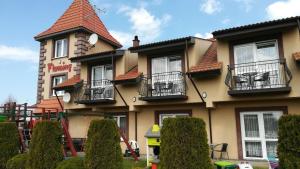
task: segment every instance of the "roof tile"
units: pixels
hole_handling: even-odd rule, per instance
[[[76,75],[71,78],[61,83],[54,87],[55,88],[62,88],[69,87],[75,85],[75,84],[80,82],[81,81],[80,76],[81,75]]]
[[[60,106],[59,101],[55,98],[51,99],[47,99],[41,100],[42,101],[38,104],[36,104],[34,111],[34,113],[42,113],[44,107],[47,110],[56,111],[54,110],[62,111],[61,107]],[[61,104],[63,104],[62,100],[60,99]]]
[[[204,55],[201,60],[199,64],[190,68],[190,73],[203,72],[205,72],[215,70],[220,70],[222,67],[222,63],[217,61],[217,43],[218,42],[214,41],[213,42],[210,47],[209,47]]]
[[[297,52],[292,54],[293,58],[297,61],[300,61],[300,52]]]
[[[50,28],[36,36],[36,38],[41,38],[45,36],[76,28],[78,28],[82,27],[96,33],[102,38],[110,42],[119,47],[123,46],[108,32],[108,31],[103,23],[98,16],[94,9],[91,5],[88,0],[74,0],[72,4],[70,6],[65,12]]]
[[[122,75],[117,76],[115,79],[115,81],[120,81],[134,79],[138,78],[141,74],[142,73],[138,72],[138,66],[135,67],[126,73]]]

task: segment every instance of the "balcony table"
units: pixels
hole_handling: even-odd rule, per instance
[[[254,82],[255,76],[259,73],[257,72],[246,72],[248,73],[243,73],[242,75],[247,77],[248,79],[248,86],[251,90],[252,89],[256,86],[254,86]]]

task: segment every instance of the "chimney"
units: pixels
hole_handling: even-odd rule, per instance
[[[140,39],[139,41],[137,34],[135,37],[134,35],[133,46],[134,47],[138,47],[140,42]]]

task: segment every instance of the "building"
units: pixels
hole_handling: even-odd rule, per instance
[[[49,28],[55,31],[59,30],[61,35],[68,35],[70,43],[69,49],[70,55],[65,62],[73,65],[76,69],[78,75],[74,77],[70,75],[66,81],[54,87],[58,92],[64,91],[71,94],[71,101],[64,103],[64,108],[68,111],[69,127],[70,133],[73,138],[86,138],[90,120],[98,118],[114,118],[122,131],[130,139],[137,140],[141,149],[141,154],[145,154],[146,149],[144,136],[149,127],[155,124],[162,125],[163,119],[172,117],[187,116],[202,118],[206,123],[206,127],[210,143],[228,143],[229,159],[263,160],[276,153],[277,137],[277,121],[283,114],[299,114],[300,82],[300,64],[300,17],[295,17],[259,23],[221,30],[213,32],[214,39],[204,39],[193,37],[187,37],[140,45],[138,37],[134,38],[132,47],[126,50],[118,49],[122,46],[108,33],[101,21],[97,19],[97,28],[102,28],[100,32],[89,29],[87,23],[73,20],[80,20],[79,16],[84,16],[85,8],[92,9],[87,0],[75,0],[67,11],[75,15],[64,15],[55,23],[67,30]],[[45,54],[41,52],[41,58],[47,57],[51,59],[52,43],[58,32],[42,37],[42,44],[47,41]],[[88,45],[87,38],[92,32],[96,32],[100,38],[97,44],[92,47]],[[68,27],[70,21],[72,26],[81,23],[77,29]],[[49,88],[49,80],[45,80],[44,88]],[[42,94],[46,97],[49,92],[45,90]],[[52,77],[46,73],[43,78]],[[77,74],[74,70],[72,75]]]

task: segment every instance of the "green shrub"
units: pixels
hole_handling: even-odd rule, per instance
[[[161,146],[160,157],[161,163],[160,165],[161,169],[212,169],[212,165],[209,156],[209,149],[206,130],[205,127],[205,123],[202,119],[196,118],[170,118],[164,120],[163,125],[161,132]]]
[[[293,115],[289,115],[287,116],[282,116],[280,120],[279,121],[279,128],[278,137],[279,135],[278,144],[278,152],[280,167],[280,169],[299,169],[300,167],[300,116]]]
[[[6,165],[6,169],[25,169],[25,166],[27,158],[28,155],[26,154],[19,154],[15,156],[9,160],[8,161]]]
[[[68,159],[61,162],[60,162],[56,168],[57,169],[84,169],[84,162],[83,158],[79,157],[75,157]]]
[[[20,144],[19,139],[19,135],[16,123],[12,122],[1,122],[0,125],[0,169],[4,169],[8,160],[13,157],[19,153]]]
[[[114,120],[105,119],[103,120],[93,120],[90,125],[88,132],[88,136],[85,148],[86,155],[85,160],[85,165],[87,169],[122,169],[123,160],[122,155],[120,144],[120,138],[117,125]]]
[[[43,122],[38,122],[33,130],[33,135],[31,140],[29,153],[27,161],[26,166],[27,169],[52,169],[56,168],[57,164],[61,161],[63,160],[63,156],[61,140],[62,132],[59,122],[53,121],[41,121]]]

